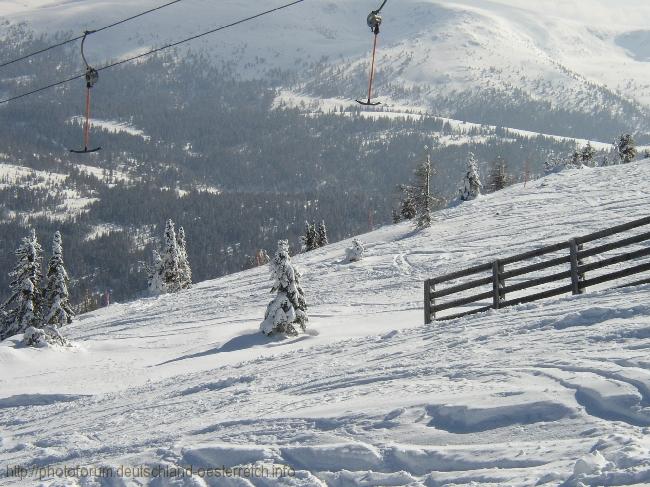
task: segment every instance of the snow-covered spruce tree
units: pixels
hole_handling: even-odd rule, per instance
[[[415,218],[416,214],[416,210],[413,193],[414,193],[414,189],[410,186],[406,185],[400,185],[399,188],[401,194],[400,203],[400,208],[399,212],[403,220],[411,220]]]
[[[623,134],[619,136],[615,143],[615,149],[620,159],[621,163],[629,163],[636,158],[637,154],[636,144],[632,135],[628,134]]]
[[[417,228],[423,228],[430,227],[432,220],[432,212],[436,200],[431,193],[431,179],[433,172],[429,153],[426,158],[415,170],[415,179],[413,187],[413,201],[416,211],[415,219]]]
[[[565,160],[560,156],[555,153],[556,152],[551,151],[548,155],[544,163],[544,171],[546,175],[558,172],[564,168],[566,164]]]
[[[32,326],[28,327],[25,331],[23,341],[25,345],[33,347],[45,347],[52,345],[69,346],[68,340],[64,338],[57,327],[53,325],[44,325],[43,328],[39,328]]]
[[[173,293],[177,292],[181,290],[180,261],[180,257],[174,223],[171,219],[167,221],[164,240],[164,249],[162,257],[163,265],[163,283],[166,292]]]
[[[461,200],[466,201],[472,200],[479,196],[482,186],[480,179],[478,168],[478,163],[474,154],[470,152],[467,163],[466,174],[464,178],[463,186],[460,190],[460,196]]]
[[[594,165],[594,160],[596,153],[596,151],[590,143],[589,141],[586,146],[581,150],[580,155],[581,162],[583,165],[593,167]]]
[[[0,341],[17,334],[23,333],[31,327],[40,327],[42,320],[42,297],[40,286],[42,275],[42,250],[33,229],[29,236],[22,239],[21,246],[15,251],[18,261],[14,269],[10,274],[11,280],[10,286],[11,296],[2,307],[4,314],[4,321],[0,325]]]
[[[511,183],[511,178],[508,172],[506,161],[503,158],[499,157],[492,162],[489,178],[489,182],[488,186],[490,191],[493,192],[499,191],[507,187]]]
[[[568,168],[580,168],[582,165],[581,156],[581,152],[576,150],[571,153],[571,154],[568,160],[566,161],[565,166]]]
[[[181,289],[189,289],[192,285],[192,273],[187,252],[187,245],[185,232],[183,227],[180,226],[177,238],[179,257],[179,268],[181,285]]]
[[[64,265],[63,256],[63,247],[61,234],[57,231],[54,235],[52,249],[52,255],[49,261],[47,275],[47,282],[45,290],[44,299],[46,309],[44,313],[45,317],[45,323],[52,326],[59,327],[72,323],[72,319],[75,315],[70,304],[69,299],[68,284],[69,280],[67,272]]]
[[[316,243],[318,247],[322,247],[329,244],[326,226],[324,220],[318,225],[316,233]]]
[[[157,296],[166,293],[164,282],[164,264],[159,252],[154,249],[153,252],[153,264],[149,267],[148,280],[148,291],[151,296]]]
[[[365,248],[363,242],[355,238],[352,243],[352,246],[346,249],[346,256],[348,261],[353,262],[359,261],[363,259],[365,252]]]
[[[270,262],[272,278],[274,284],[271,293],[277,293],[275,298],[267,307],[264,320],[260,326],[261,331],[267,335],[277,334],[296,335],[305,330],[308,321],[306,300],[300,284],[300,274],[290,260],[288,240],[278,241],[278,248],[274,257]]]
[[[301,241],[303,246],[303,251],[308,252],[314,250],[318,248],[318,239],[316,227],[314,223],[305,222],[305,234],[301,237]]]

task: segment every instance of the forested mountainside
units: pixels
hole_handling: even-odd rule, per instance
[[[543,162],[552,154],[568,155],[576,145],[569,139],[538,137],[497,127],[458,123],[413,111],[365,113],[341,100],[339,108],[328,111],[287,98],[285,87],[300,84],[297,72],[277,70],[257,80],[238,76],[231,60],[215,63],[202,53],[174,52],[101,72],[100,80],[93,92],[93,143],[103,146],[103,151],[86,157],[67,152],[82,143],[83,80],[0,106],[0,160],[2,164],[0,198],[3,204],[0,263],[0,296],[5,296],[15,245],[31,226],[47,245],[55,229],[61,229],[73,280],[73,301],[111,289],[116,300],[134,298],[145,288],[146,268],[168,217],[187,229],[189,254],[198,281],[247,268],[258,249],[272,249],[279,238],[289,238],[297,252],[305,220],[326,220],[332,241],[337,240],[389,222],[397,185],[407,182],[428,145],[437,172],[432,187],[443,199],[455,197],[470,150],[476,154],[486,175],[493,159],[506,160],[516,180],[526,166],[529,177],[542,171]],[[0,78],[0,93],[4,98],[60,79],[64,73],[83,72],[76,46],[51,52],[37,61],[6,66]],[[65,38],[64,32],[53,38],[33,35],[26,26],[7,26],[7,41],[0,46],[0,59],[10,59]],[[514,93],[510,104],[539,117],[553,117],[586,130],[588,119],[578,112],[554,112],[526,102]],[[324,94],[343,94],[343,86],[335,76],[325,76],[318,90]],[[594,116],[604,131],[614,138],[623,126]],[[458,112],[470,117],[471,97],[458,97]],[[488,106],[476,102],[473,114],[480,119]],[[308,69],[321,69],[317,62]],[[317,89],[305,87],[306,94]]]

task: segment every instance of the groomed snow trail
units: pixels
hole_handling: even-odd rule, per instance
[[[568,296],[452,321],[422,325],[422,280],[481,262],[535,248],[644,216],[650,207],[650,160],[623,166],[567,171],[439,212],[430,231],[415,232],[406,224],[386,227],[361,237],[367,245],[367,258],[351,265],[343,261],[348,240],[296,258],[310,305],[309,334],[286,340],[264,338],[256,331],[270,297],[266,267],[199,284],[188,293],[115,305],[85,316],[64,331],[77,344],[71,350],[31,350],[17,347],[17,338],[0,343],[0,485],[39,485],[35,480],[6,477],[5,466],[175,466],[213,468],[253,464],[288,465],[297,470],[296,477],[236,479],[189,477],[173,479],[45,479],[42,485],[283,485],[328,486],[447,485],[515,486],[650,485],[650,286],[611,290],[596,289],[579,297]]]

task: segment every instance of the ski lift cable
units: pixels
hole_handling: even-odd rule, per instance
[[[23,56],[0,64],[0,68],[19,62],[54,49],[82,39],[88,34],[92,34],[104,31],[138,18],[165,8],[184,0],[175,0],[148,10],[97,29],[90,31],[88,31],[81,35],[61,42]]]
[[[115,62],[95,69],[98,71],[102,71],[146,57],[151,55],[180,45],[206,36],[256,19],[301,3],[306,0],[296,0],[292,2],[248,17],[187,38],[182,40],[153,49],[144,53],[121,60]],[[46,90],[66,84],[75,80],[85,78],[85,73],[83,73],[22,94],[11,97],[6,99],[0,100],[0,105],[33,95]]]

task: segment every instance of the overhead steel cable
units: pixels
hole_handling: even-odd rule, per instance
[[[183,0],[175,0],[140,13],[105,26],[100,28],[88,31],[91,35],[117,26],[146,15],[157,11],[182,1]],[[29,58],[46,52],[51,50],[77,41],[82,39],[84,35],[82,35],[69,39],[47,47],[33,52],[12,60],[1,63],[0,68],[25,60]]]
[[[146,57],[151,55],[203,37],[256,19],[261,17],[290,7],[305,1],[306,0],[296,0],[292,2],[245,18],[210,30],[187,38],[182,40],[156,48],[141,54],[137,55],[97,68],[97,71],[102,71]],[[51,84],[4,100],[0,100],[0,105],[44,91],[85,77],[84,73]]]

